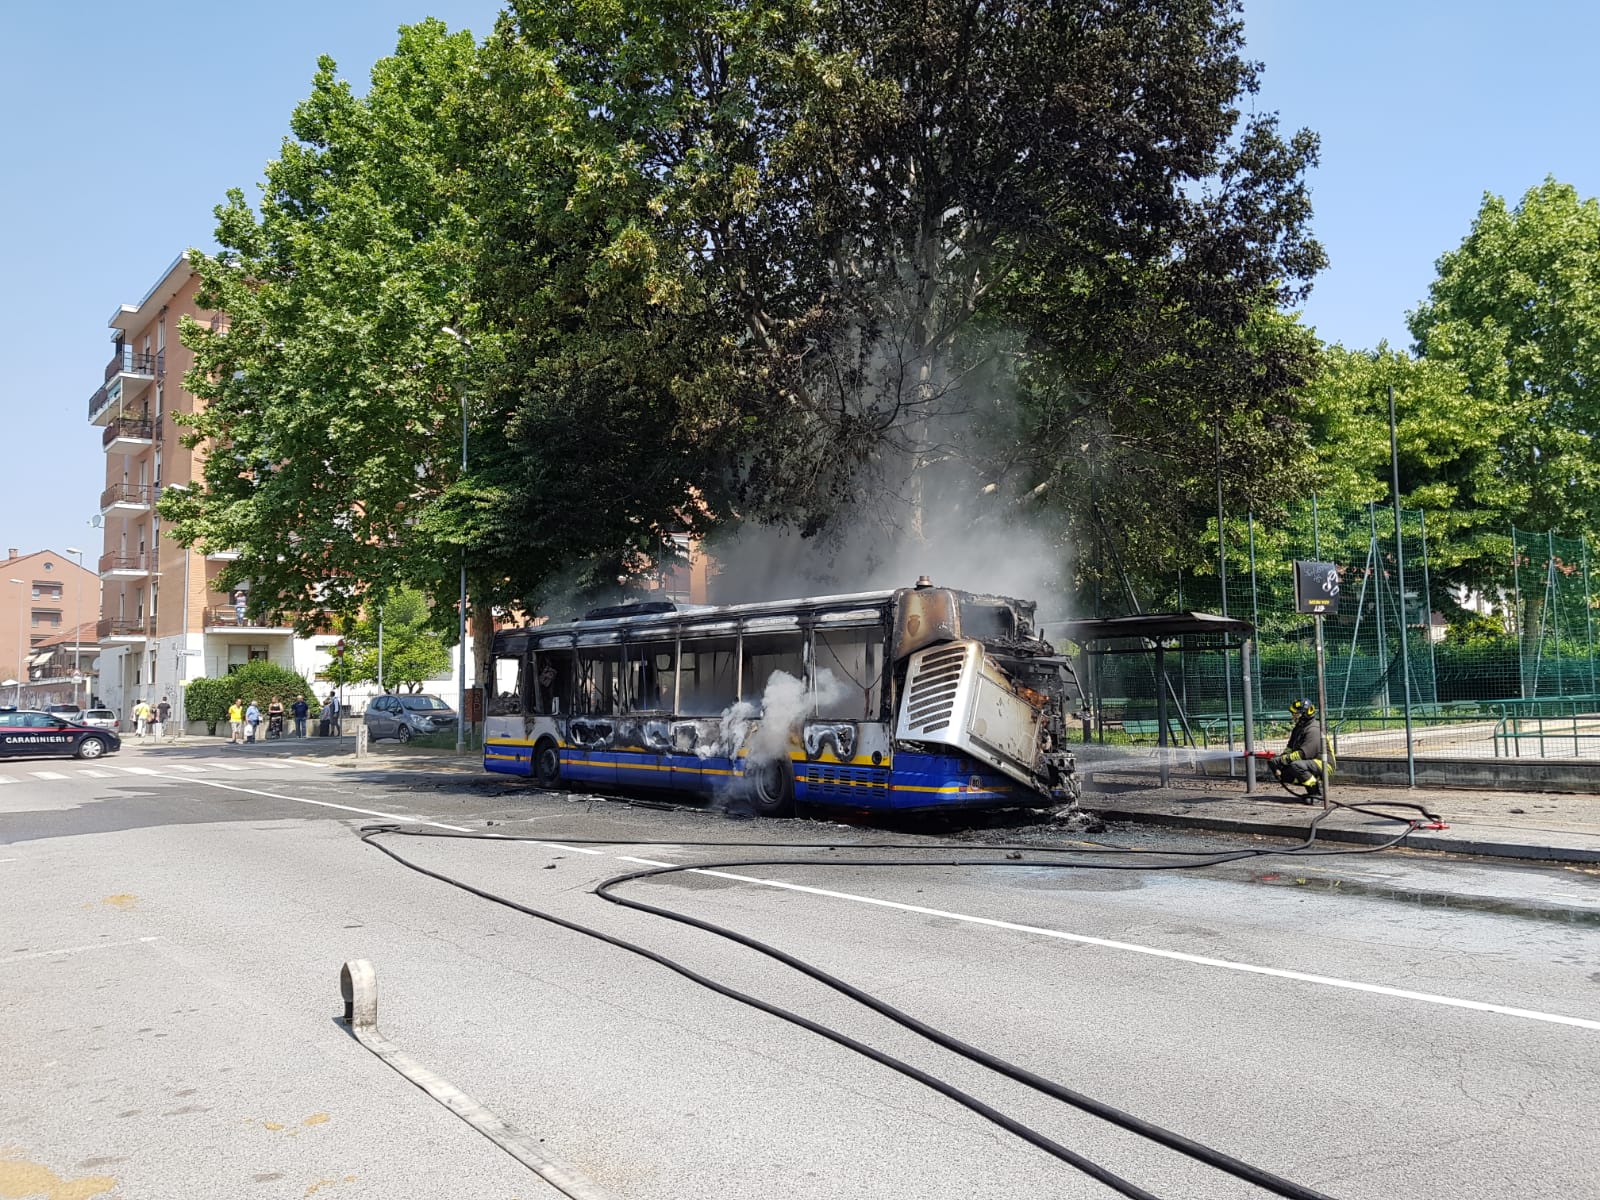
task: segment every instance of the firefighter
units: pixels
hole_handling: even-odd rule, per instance
[[[1323,798],[1323,788],[1328,769],[1324,756],[1322,733],[1315,719],[1317,709],[1311,701],[1303,698],[1292,703],[1289,711],[1295,721],[1285,751],[1268,761],[1273,775],[1283,784],[1305,787],[1305,803],[1313,803]]]

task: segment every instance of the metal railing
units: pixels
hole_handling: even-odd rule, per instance
[[[123,554],[109,553],[101,556],[99,563],[99,572],[103,574],[114,571],[131,571],[145,573],[152,568],[151,556],[144,554]]]
[[[104,509],[116,504],[131,504],[146,506],[153,504],[156,498],[157,489],[151,485],[143,484],[118,483],[109,487],[102,493],[100,507]]]
[[[97,624],[97,637],[102,640],[113,637],[146,637],[151,633],[152,621],[148,618],[108,618],[100,620]]]
[[[156,359],[154,354],[135,351],[129,347],[124,346],[113,355],[105,370],[103,382],[108,383],[118,374],[127,374],[153,377],[155,373]]]
[[[153,422],[149,419],[133,417],[121,417],[112,419],[106,426],[102,435],[103,447],[109,447],[111,443],[119,438],[142,439],[154,439],[155,429]]]
[[[101,386],[91,396],[88,406],[88,415],[91,420],[109,403],[109,395],[107,387]]]

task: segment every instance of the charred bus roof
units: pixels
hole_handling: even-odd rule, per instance
[[[578,638],[591,645],[629,640],[662,640],[690,632],[723,633],[820,625],[896,624],[896,658],[931,642],[966,636],[982,641],[1017,642],[1037,639],[1033,623],[1036,603],[1009,597],[933,587],[923,576],[915,587],[716,606],[653,601],[593,608],[581,620],[499,631],[493,640],[496,654],[520,654],[540,646],[572,646]]]

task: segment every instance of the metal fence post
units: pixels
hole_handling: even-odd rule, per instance
[[[1252,794],[1255,788],[1255,771],[1252,694],[1251,679],[1251,660],[1252,638],[1246,635],[1241,641],[1240,651],[1243,715],[1243,739],[1245,759],[1245,791],[1247,795]]]
[[[1398,582],[1398,618],[1403,678],[1403,694],[1408,786],[1414,787],[1416,781],[1411,696],[1411,678],[1405,596],[1405,570],[1403,544],[1403,526],[1399,487],[1397,432],[1395,413],[1394,391],[1392,383],[1388,388],[1388,399],[1391,446],[1392,502],[1395,521],[1395,542]]]
[[[1426,608],[1426,631],[1430,662],[1430,677],[1432,685],[1432,700],[1436,705],[1440,703],[1437,669],[1436,647],[1433,635],[1431,595],[1430,564],[1426,532],[1425,509],[1419,509],[1419,516],[1423,567],[1424,597]]]
[[[1588,535],[1583,533],[1581,542],[1582,550],[1582,566],[1585,594],[1586,634],[1586,644],[1588,663],[1589,685],[1589,694],[1592,700],[1596,693],[1594,658],[1594,640],[1591,591],[1589,574]]]
[[[1523,649],[1524,627],[1524,616],[1520,588],[1520,550],[1517,539],[1517,529],[1513,524],[1511,531],[1513,565],[1513,623],[1517,644],[1517,658],[1519,673],[1519,699],[1527,699],[1527,684]]]

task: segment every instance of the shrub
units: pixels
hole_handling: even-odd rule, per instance
[[[315,692],[302,675],[261,659],[243,665],[238,670],[219,678],[202,678],[191,681],[186,690],[186,710],[190,719],[206,721],[209,733],[214,734],[218,722],[226,719],[229,707],[235,698],[242,698],[247,704],[253,701],[264,710],[275,695],[287,708],[298,694],[313,698]]]

